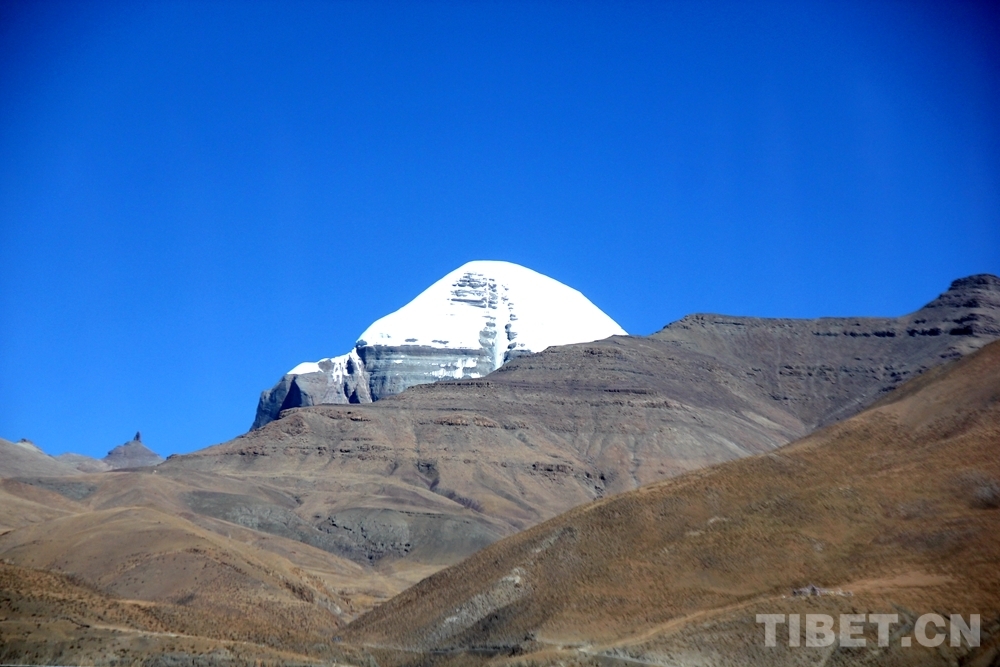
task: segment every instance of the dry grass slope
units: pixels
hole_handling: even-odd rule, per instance
[[[163,665],[303,665],[328,664],[331,654],[313,657],[269,647],[261,643],[213,638],[211,632],[204,632],[203,623],[218,625],[220,621],[210,614],[175,605],[155,605],[110,597],[77,578],[45,571],[0,564],[0,662],[7,664],[85,664],[102,665],[125,664]]]
[[[549,663],[750,665],[755,664],[989,664],[996,658],[1000,606],[1000,342],[909,384],[871,409],[774,452],[717,466],[586,505],[483,550],[459,565],[436,574],[349,625],[346,638],[380,654],[383,664],[438,662]],[[765,649],[755,613],[810,612],[900,612],[905,620],[925,611],[984,615],[984,646],[971,652],[966,649]],[[810,584],[852,591],[853,596],[790,597],[792,589]]]

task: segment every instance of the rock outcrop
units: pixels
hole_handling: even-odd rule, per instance
[[[717,362],[741,370],[745,381],[800,418],[808,430],[848,417],[900,383],[941,362],[963,356],[1000,337],[1000,277],[982,273],[954,281],[948,290],[919,310],[898,318],[863,317],[803,319],[758,318],[705,314],[690,315],[653,334],[651,339],[667,343],[679,352],[709,356]]]
[[[762,640],[753,612],[793,612],[831,602],[877,610],[995,609],[998,483],[995,412],[996,348],[947,364],[997,338],[999,279],[977,276],[962,280],[918,313],[903,318],[792,320],[691,316],[652,336],[621,336],[553,348],[509,361],[491,375],[420,385],[370,404],[300,406],[238,439],[159,464],[106,474],[56,476],[55,468],[24,469],[0,482],[0,610],[7,657],[16,662],[91,664],[113,643],[117,656],[149,658],[154,637],[175,662],[217,655],[206,637],[244,652],[252,641],[342,664],[470,664],[455,652],[471,648],[484,663],[497,650],[543,665],[550,650],[565,664],[662,664],[684,658],[685,643],[736,647],[720,663],[777,664],[776,654],[744,651]],[[606,499],[487,550],[455,571],[427,576],[511,534],[602,496]],[[0,443],[0,478],[17,453],[50,467],[54,460],[25,443]],[[874,400],[872,412],[820,429],[799,447],[770,451]],[[345,631],[339,626],[421,579],[426,583]],[[351,641],[437,652],[346,653]],[[792,590],[808,585],[854,591],[855,596],[794,597]],[[689,471],[746,456],[751,458],[662,482]],[[76,653],[48,653],[51,646],[76,647]],[[130,655],[120,648],[129,635],[137,644]],[[848,652],[827,662],[852,661],[860,653]],[[984,616],[984,633],[1000,627]],[[804,652],[782,656],[799,665]],[[241,652],[239,663],[263,656]],[[983,634],[987,651],[997,635]],[[873,600],[873,587],[890,592]]]
[[[162,463],[165,459],[148,448],[142,443],[138,431],[134,439],[114,448],[101,460],[112,469],[134,468],[152,466]]]
[[[403,308],[374,322],[359,338],[353,350],[341,356],[300,364],[286,374],[272,389],[262,392],[252,430],[276,419],[281,410],[320,404],[368,403],[400,392],[409,387],[445,379],[481,378],[510,360],[553,346],[594,340],[627,333],[579,292],[541,274],[509,262],[475,261],[456,269],[432,285]]]

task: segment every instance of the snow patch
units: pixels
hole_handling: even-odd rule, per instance
[[[291,375],[297,375],[320,372],[319,362],[304,362],[299,364],[287,373]]]

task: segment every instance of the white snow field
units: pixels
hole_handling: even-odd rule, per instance
[[[492,352],[494,371],[515,354],[538,352],[550,346],[593,341],[616,335],[628,335],[621,327],[577,290],[530,269],[506,261],[472,261],[447,274],[400,309],[379,319],[366,329],[358,339],[355,347],[384,346],[402,348],[413,346],[461,350],[486,350]],[[288,372],[293,375],[319,371],[319,362],[303,362]],[[324,360],[340,367],[346,364],[349,354]]]

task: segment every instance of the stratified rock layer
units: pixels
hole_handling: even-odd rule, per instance
[[[576,290],[529,269],[508,262],[472,261],[442,278],[401,309],[376,321],[359,337],[354,350],[345,355],[297,365],[271,389],[262,393],[252,430],[274,420],[283,409],[322,404],[368,403],[398,393],[409,387],[445,379],[480,378],[512,359],[555,346],[600,339],[627,333]]]
[[[1000,278],[983,273],[954,281],[946,292],[916,312],[899,318],[820,318],[811,320],[738,317],[702,314],[687,316],[650,337],[687,354],[704,355],[742,372],[746,382],[801,419],[807,430],[850,416],[898,384],[940,362],[967,354],[1000,337]]]

